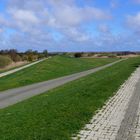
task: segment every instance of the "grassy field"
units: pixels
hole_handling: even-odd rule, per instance
[[[69,83],[41,95],[34,97],[30,99],[7,108],[0,111],[0,139],[3,140],[46,140],[69,140],[73,134],[77,133],[85,124],[89,122],[96,110],[102,107],[107,99],[115,93],[119,87],[130,75],[140,64],[140,58],[133,58],[121,62],[117,64],[105,69],[98,72]]]
[[[0,78],[0,91],[16,87],[24,86],[30,84],[47,80],[70,74],[77,72],[83,71],[89,69],[103,65],[114,61],[118,59],[114,58],[100,59],[91,59],[73,58],[61,56],[57,56],[52,58],[51,58],[33,66],[10,75]]]

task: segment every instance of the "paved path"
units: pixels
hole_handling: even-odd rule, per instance
[[[41,62],[47,59],[45,58],[46,59],[42,59],[34,62],[26,65],[24,66],[22,66],[18,68],[16,68],[12,70],[2,73],[0,73],[0,78],[5,76],[16,72],[31,66]]]
[[[116,140],[126,140],[124,139],[131,140],[135,140],[136,133],[134,132],[138,129],[134,129],[137,127],[139,116],[137,116],[138,108],[139,110],[140,98],[140,71],[138,76],[137,74],[137,78],[139,78],[139,80],[135,87],[135,89],[131,98],[129,102],[128,107],[125,114],[124,118],[122,122],[116,138]],[[138,132],[139,136],[139,140],[140,140],[140,129]]]
[[[0,93],[0,108],[3,108],[16,103],[29,98],[36,95],[40,94],[54,88],[62,85],[69,82],[77,79],[92,73],[94,73],[100,70],[104,69],[117,63],[124,60],[125,59],[120,59],[122,60],[119,60],[109,64],[96,68],[82,72],[74,74],[67,76],[66,76],[52,80],[47,81],[31,85],[14,89],[9,90],[1,92]]]
[[[83,130],[81,130],[77,136],[72,139],[91,140],[140,140],[140,68],[138,68],[131,76],[121,87],[119,90],[105,105],[91,120],[89,124],[87,124]]]

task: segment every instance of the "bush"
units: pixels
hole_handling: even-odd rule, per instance
[[[38,54],[38,59],[41,59],[45,57],[45,55],[41,53],[42,54]]]
[[[73,55],[77,58],[82,57],[82,53],[76,53]]]
[[[30,54],[28,54],[28,61],[30,62],[38,60],[38,55]]]
[[[111,58],[115,58],[118,57],[114,54],[109,54],[108,57]]]
[[[12,63],[11,57],[10,59],[8,56],[4,56],[0,55],[0,68],[4,68],[5,67],[11,63]]]
[[[13,60],[14,62],[18,62],[22,60],[22,59],[18,54],[16,55],[15,56]]]
[[[28,60],[28,56],[26,55],[22,55],[22,61],[27,61]]]

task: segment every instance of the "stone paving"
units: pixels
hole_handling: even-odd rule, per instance
[[[135,140],[135,134],[137,129],[136,129],[138,122],[138,120],[139,118],[137,113],[139,112],[138,108],[139,110],[140,94],[140,81],[138,82],[137,83],[135,87],[135,91],[134,91],[132,96],[129,102],[128,108],[127,109],[123,120],[121,124],[120,128],[118,132],[118,134],[116,138],[116,140]],[[140,75],[137,76],[140,77]],[[140,140],[140,137],[139,138]]]
[[[130,77],[120,88],[116,94],[111,98],[109,100],[103,107],[102,109],[98,111],[96,115],[92,118],[89,124],[85,124],[87,125],[81,130],[77,136],[72,138],[74,140],[124,140],[140,140],[140,103],[139,105],[140,99],[140,93],[139,95],[140,87],[140,68],[137,68],[137,69]]]
[[[140,140],[140,105],[139,103],[137,115],[135,121],[134,126],[135,130],[134,128],[135,132],[134,130],[134,136],[133,136],[135,140]]]

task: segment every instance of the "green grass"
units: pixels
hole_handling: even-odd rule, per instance
[[[0,111],[0,140],[43,140],[69,140],[73,134],[77,133],[86,123],[88,123],[97,109],[102,107],[107,99],[113,95],[119,87],[130,75],[136,68],[140,63],[140,58],[133,58],[121,62],[114,65],[98,72],[82,78],[78,80],[71,82],[60,87],[52,90],[44,94],[34,97],[30,99],[7,108]]]
[[[52,58],[51,58],[40,63],[25,69],[10,75],[0,78],[0,91],[12,88],[28,85],[34,83],[43,81],[55,78],[66,75],[71,74],[77,72],[83,71],[89,69],[103,65],[114,61],[118,59],[109,59],[111,58],[105,59],[91,59],[73,58],[61,56],[57,56]]]

